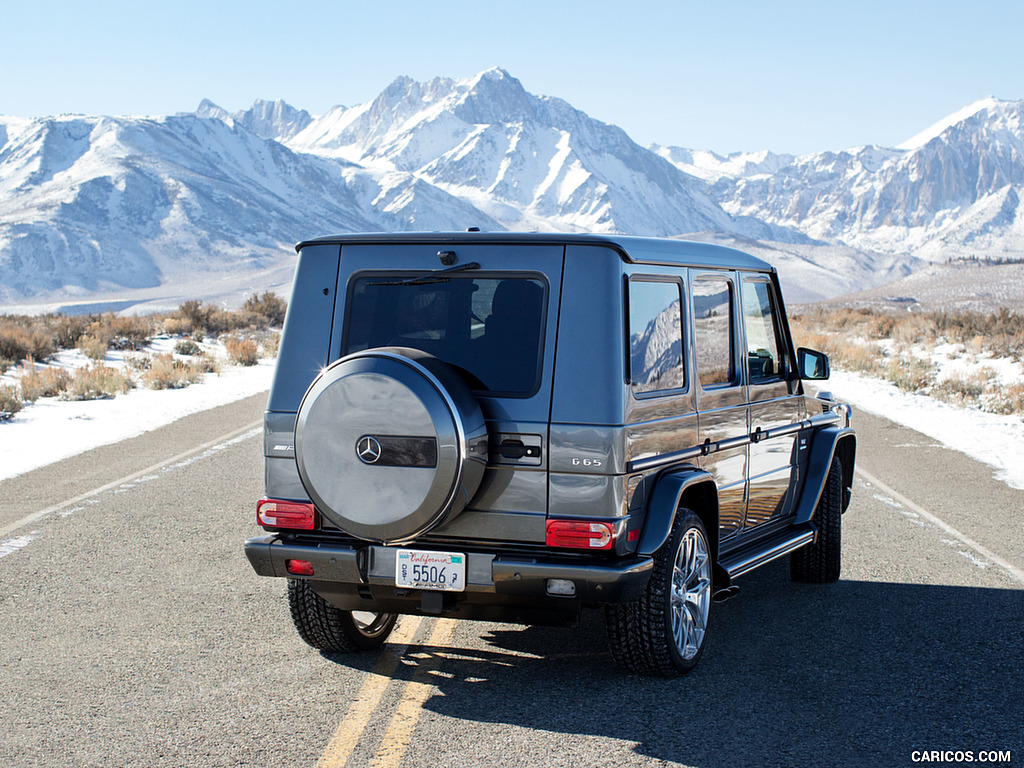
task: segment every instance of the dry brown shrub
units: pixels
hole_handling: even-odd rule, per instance
[[[930,390],[930,394],[938,399],[955,404],[970,405],[977,404],[981,396],[992,388],[996,373],[987,367],[971,373],[964,373],[956,372],[937,382]]]
[[[219,376],[221,372],[221,365],[220,361],[203,353],[192,357],[188,364],[195,370],[203,374],[212,373]]]
[[[889,314],[877,314],[871,316],[868,320],[866,326],[866,336],[871,339],[879,340],[892,338],[893,331],[896,325],[896,318]]]
[[[1016,383],[1011,385],[999,388],[991,394],[991,397],[986,398],[982,405],[982,410],[1001,415],[1013,415],[1024,416],[1024,383]]]
[[[899,388],[909,392],[918,392],[929,387],[934,383],[936,374],[935,366],[929,361],[920,359],[913,356],[901,356],[890,360],[885,369],[885,378],[894,384]]]
[[[261,344],[261,353],[263,357],[272,358],[276,358],[279,352],[280,340],[281,335],[280,332],[270,332],[263,340]]]
[[[142,373],[142,382],[150,389],[158,390],[182,388],[202,380],[203,373],[199,366],[194,366],[190,362],[179,360],[169,353],[162,353],[153,356],[149,369]]]
[[[99,362],[104,360],[108,349],[108,341],[90,335],[88,336],[82,336],[77,343],[77,349],[92,360]]]
[[[162,325],[164,332],[172,336],[181,335],[193,335],[198,332],[194,331],[192,321],[187,318],[174,315],[163,318]],[[203,338],[201,330],[196,337],[198,341]]]
[[[854,343],[843,343],[835,345],[833,353],[829,355],[834,358],[837,365],[848,370],[875,375],[879,375],[885,367],[885,355],[877,343],[860,344]]]
[[[918,344],[922,344],[936,339],[937,331],[933,322],[930,318],[922,315],[908,315],[895,321],[891,337],[897,343],[908,346]]]
[[[37,370],[33,361],[29,361],[27,365],[23,366],[19,382],[22,398],[28,402],[34,402],[41,397],[57,397],[65,392],[72,377],[66,369],[55,367],[44,367]]]
[[[223,340],[229,359],[236,364],[244,366],[248,366],[257,365],[259,358],[259,350],[257,342],[251,339],[245,339],[235,336],[227,336]]]
[[[58,349],[74,349],[79,339],[88,333],[89,317],[80,315],[70,316],[58,314],[48,317],[53,342]]]
[[[279,326],[283,324],[287,306],[286,302],[274,293],[270,291],[266,291],[260,296],[255,293],[247,299],[243,306],[244,311],[260,317],[264,325]]]
[[[136,316],[122,317],[116,316],[112,312],[98,317],[91,326],[91,331],[96,337],[107,341],[110,347],[120,350],[140,350],[147,344],[154,333],[154,319],[150,317],[142,317]]]
[[[77,369],[68,386],[64,396],[67,400],[82,400],[109,399],[120,393],[126,393],[134,387],[133,379],[126,373],[98,363]]]
[[[54,354],[57,350],[49,333],[38,327],[38,320],[31,318],[5,316],[0,318],[0,358],[8,359],[16,362],[30,358],[37,360],[44,360]]]
[[[0,385],[0,421],[6,421],[13,417],[23,407],[23,402],[18,392],[17,388],[11,385]]]

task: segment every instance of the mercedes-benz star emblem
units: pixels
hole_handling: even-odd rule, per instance
[[[370,464],[376,463],[381,458],[382,450],[380,443],[373,436],[363,436],[357,441],[356,450],[357,456],[363,463]]]

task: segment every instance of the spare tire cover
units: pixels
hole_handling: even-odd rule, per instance
[[[409,541],[459,514],[477,490],[487,459],[487,433],[480,407],[463,380],[451,368],[433,356],[417,350],[396,347],[371,349],[345,356],[323,371],[310,385],[299,408],[296,424],[295,456],[301,481],[320,512],[341,530],[362,539],[387,543]]]

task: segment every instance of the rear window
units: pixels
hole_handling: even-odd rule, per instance
[[[474,390],[498,395],[529,396],[535,392],[539,384],[546,297],[545,283],[540,277],[456,276],[441,278],[436,282],[402,285],[401,281],[411,275],[385,275],[360,276],[352,282],[347,303],[346,331],[342,354],[348,354],[370,348],[392,346],[415,348],[434,355],[456,369]]]

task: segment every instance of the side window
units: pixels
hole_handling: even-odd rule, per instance
[[[768,282],[760,280],[748,280],[743,283],[742,290],[743,311],[747,343],[747,363],[751,384],[779,378],[788,367],[784,355],[780,353],[779,337],[776,319],[777,315],[773,293]]]
[[[733,289],[731,280],[714,277],[701,277],[694,281],[693,293],[694,311],[694,325],[698,376],[702,387],[726,385],[736,381],[735,359],[733,345]]]
[[[680,284],[676,282],[631,280],[629,284],[629,351],[630,377],[634,393],[641,394],[660,390],[679,389],[685,387],[685,376],[683,364]]]

